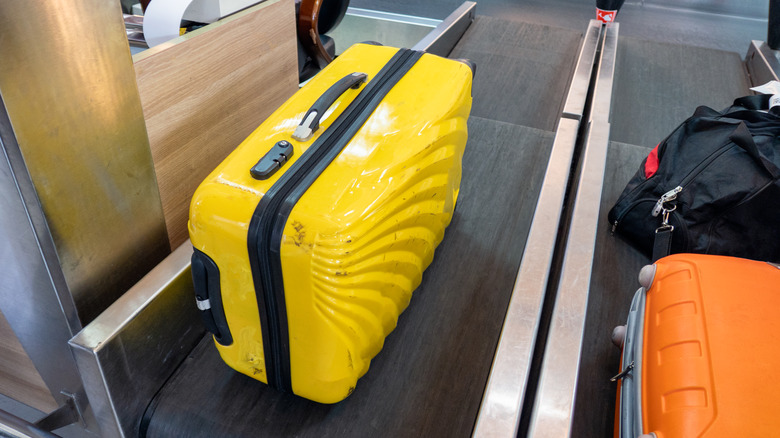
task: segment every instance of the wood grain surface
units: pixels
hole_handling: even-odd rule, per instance
[[[269,0],[261,4],[217,23],[136,55],[134,64],[171,247],[176,248],[187,239],[187,221],[191,197],[200,182],[271,113],[297,90],[298,81],[294,7],[294,0]]]
[[[0,393],[43,412],[49,412],[57,408],[57,404],[33,364],[31,360],[22,347],[4,316],[0,312]]]
[[[204,339],[157,397],[147,437],[215,436],[376,437],[467,437],[471,434],[524,246],[545,168],[553,138],[551,132],[473,117],[469,120],[469,139],[463,162],[463,180],[454,218],[407,310],[351,396],[337,405],[322,405],[276,391],[228,368],[221,360],[210,339]]]
[[[481,117],[551,131],[555,129],[579,48],[582,32],[530,23],[509,21],[490,17],[478,16],[451,53],[449,58],[466,58],[476,63],[477,69],[473,88],[475,97],[472,112],[473,116]]]

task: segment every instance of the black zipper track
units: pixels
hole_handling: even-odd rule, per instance
[[[401,48],[336,120],[263,196],[254,212],[248,231],[248,249],[261,323],[267,380],[269,385],[286,392],[292,392],[290,369],[289,339],[280,252],[281,239],[287,219],[294,205],[316,179],[343,149],[367,120],[385,96],[416,62],[423,53]]]
[[[716,150],[703,161],[690,170],[680,182],[671,189],[662,192],[666,193],[674,188],[679,187],[685,188],[690,182],[694,178],[702,172],[716,159],[725,153],[730,149],[735,146],[733,143],[729,142]],[[630,203],[616,218],[612,225],[615,231],[617,227],[622,219],[637,205],[648,200],[648,198],[644,198]],[[629,197],[644,185],[644,184],[651,179],[648,178],[640,183],[635,189],[630,192],[626,197]],[[657,199],[653,200],[657,202]]]

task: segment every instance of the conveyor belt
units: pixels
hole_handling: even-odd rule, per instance
[[[450,56],[471,58],[478,66],[474,89],[474,107],[469,124],[469,139],[463,162],[463,177],[458,206],[448,231],[410,304],[364,378],[360,380],[354,393],[345,401],[333,406],[321,405],[271,389],[226,367],[222,362],[208,337],[203,340],[153,401],[147,413],[146,437],[202,436],[309,436],[313,437],[418,436],[466,437],[471,434],[523,250],[554,136],[554,128],[579,48],[580,32],[526,23],[513,23],[479,16]],[[512,40],[514,48],[504,53],[500,49]]]
[[[618,44],[616,73],[611,124],[611,140],[642,146],[653,147],[670,133],[674,128],[691,115],[697,106],[704,105],[719,109],[729,105],[734,98],[749,94],[746,68],[737,53],[668,43],[649,41],[628,37],[620,37]]]
[[[230,369],[222,362],[207,336],[158,396],[147,437],[197,436],[260,436],[363,437],[372,434],[383,436],[468,436],[472,429],[522,252],[533,208],[516,210],[516,206],[534,205],[545,167],[534,164],[546,161],[552,143],[553,133],[473,117],[470,121],[470,140],[464,160],[463,184],[456,213],[445,238],[405,313],[351,396],[336,406],[320,405],[294,396],[284,395]]]
[[[520,23],[489,17],[478,17],[449,56],[453,58],[467,58],[477,63],[477,74],[473,89],[474,98],[472,115],[551,131],[555,129],[567,87],[580,44],[581,32],[565,29],[527,23]]]
[[[618,44],[611,122],[611,141],[607,159],[600,211],[600,226],[598,230],[578,382],[572,431],[574,437],[612,436],[616,385],[608,380],[619,372],[619,350],[609,342],[613,326],[624,325],[633,294],[639,286],[637,278],[639,270],[650,260],[610,233],[607,214],[630,178],[653,147],[667,136],[674,128],[691,115],[697,106],[706,105],[719,109],[729,106],[734,98],[749,94],[749,84],[744,65],[736,53],[621,37]]]

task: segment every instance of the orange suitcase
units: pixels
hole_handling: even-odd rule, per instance
[[[661,438],[690,437],[761,437],[780,436],[780,384],[774,377],[780,366],[780,265],[722,256],[675,254],[646,267],[640,273],[641,288],[634,297],[623,337],[621,328],[616,329],[616,337],[623,340],[620,381],[615,436],[622,438],[645,436]]]

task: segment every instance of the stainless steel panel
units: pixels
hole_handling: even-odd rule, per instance
[[[423,27],[434,28],[440,24],[442,20],[414,16],[373,10],[349,7],[346,14],[349,16],[360,17],[376,20],[391,21],[407,24],[411,24]]]
[[[550,272],[557,233],[559,227],[575,144],[587,93],[601,31],[601,26],[596,20],[592,20],[585,35],[566,100],[565,113],[559,122],[553,146],[516,281],[473,434],[474,437],[508,437],[516,435],[527,386],[527,381],[541,314],[542,306]]]
[[[67,290],[45,219],[14,136],[1,95],[0,97],[0,201],[0,241],[4,242],[0,249],[0,309],[58,404],[63,404],[68,398],[59,391],[76,394],[82,408],[86,403],[75,363],[67,347],[67,341],[79,327],[74,305]],[[13,374],[15,370],[4,369],[4,373]]]
[[[101,0],[41,1],[3,0],[0,5],[0,90],[17,140],[42,206],[66,282],[81,322],[88,323],[169,252],[159,196],[129,49],[119,3]],[[35,308],[30,308],[31,317],[37,319]],[[34,293],[28,289],[18,293]]]
[[[528,375],[540,320],[540,314],[548,279],[563,203],[579,122],[571,119],[561,119],[554,142],[519,271],[514,287],[491,370],[473,433],[473,437],[512,437],[516,435],[527,384]]]
[[[778,82],[780,73],[780,61],[778,61],[778,51],[773,50],[768,46],[766,42],[754,40],[750,43],[745,60],[751,83],[752,86],[759,86],[773,80]]]
[[[441,21],[426,18],[355,8],[349,8],[340,25],[327,34],[334,39],[337,54],[341,53],[354,44],[369,41],[375,41],[387,46],[398,47],[411,47],[431,32]]]
[[[421,50],[441,56],[448,56],[463,34],[468,28],[475,17],[476,13],[476,3],[471,1],[466,1],[446,18],[440,24],[421,40],[411,48],[415,50]]]
[[[195,302],[190,270],[191,244],[187,241],[80,332],[70,342],[91,405],[104,437],[131,437],[136,435],[140,419],[148,403],[202,336],[204,331]]]
[[[57,436],[53,434],[40,429],[34,425],[12,414],[2,410],[0,410],[0,437],[23,438],[57,438]]]
[[[597,225],[609,137],[609,118],[618,32],[618,23],[607,25],[593,98],[590,124],[585,146],[584,155],[572,216],[549,334],[542,364],[537,395],[529,425],[529,436],[540,437],[565,437],[570,435],[585,320]]]
[[[590,20],[588,27],[585,33],[574,73],[572,76],[570,88],[564,106],[563,113],[563,117],[572,118],[578,120],[582,118],[587,97],[593,66],[602,29],[601,23],[597,20]]]

